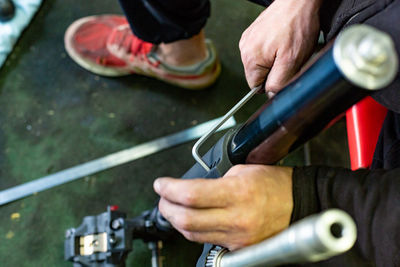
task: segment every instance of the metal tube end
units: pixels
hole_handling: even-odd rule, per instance
[[[211,250],[209,257],[209,267],[237,267],[260,266],[275,266],[283,264],[310,262],[315,262],[324,260],[347,251],[355,244],[357,233],[356,226],[352,218],[346,212],[336,209],[331,209],[318,214],[312,215],[294,224],[284,231],[276,235],[257,244],[243,248],[237,251],[229,252],[218,249]]]
[[[315,231],[323,248],[325,248],[325,252],[322,253],[315,253],[311,260],[312,261],[317,261],[322,260],[347,251],[352,248],[356,241],[357,235],[357,231],[356,226],[353,220],[347,213],[337,209],[332,209],[322,213],[318,218],[315,223]]]
[[[355,85],[365,89],[374,90],[383,88],[390,84],[394,79],[398,70],[398,56],[395,49],[393,41],[389,35],[368,25],[354,25],[341,32],[335,41],[333,53],[334,59],[338,67],[346,78]]]

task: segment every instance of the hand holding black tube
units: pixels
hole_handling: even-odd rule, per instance
[[[266,79],[265,86],[267,92],[276,92],[284,87],[287,82],[297,73],[303,64],[311,55],[317,42],[319,31],[319,8],[322,2],[321,0],[275,0],[267,9],[263,11],[251,25],[243,33],[239,45],[247,82],[251,88],[260,84]]]
[[[258,242],[288,227],[293,207],[291,178],[293,168],[257,165],[236,165],[229,170],[222,179],[182,179],[162,178],[155,180],[154,189],[161,197],[159,204],[159,208],[164,217],[181,233],[189,240],[204,243],[211,243],[223,246],[233,250]]]

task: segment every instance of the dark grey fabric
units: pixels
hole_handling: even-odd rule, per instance
[[[400,266],[400,168],[389,170],[366,170],[352,171],[340,168],[316,167],[300,167],[294,169],[293,185],[294,208],[291,221],[296,221],[308,215],[316,213],[329,208],[338,208],[344,210],[350,214],[356,222],[358,238],[355,247],[348,253],[317,264],[308,264],[312,266],[375,266]]]
[[[383,169],[389,169],[400,168],[400,114],[396,113],[392,111],[389,111],[385,119],[375,151],[373,161],[371,168],[374,169],[382,168]]]
[[[400,114],[394,113],[400,111],[400,79],[398,74],[396,80],[388,87],[373,95],[377,101],[389,108],[388,114],[385,120],[374,155],[373,168],[382,168],[374,171],[362,170],[354,172],[340,168],[316,167],[295,168],[293,179],[294,210],[292,216],[292,222],[296,221],[308,215],[330,208],[339,208],[345,210],[355,219],[358,230],[358,237],[356,245],[352,250],[345,254],[317,264],[308,264],[308,266],[400,266],[400,171]],[[321,26],[327,41],[331,40],[344,28],[357,23],[365,23],[387,32],[394,40],[397,51],[400,55],[400,28],[399,24],[400,6],[400,0],[331,0],[324,3],[320,13],[321,21]]]
[[[389,34],[392,38],[395,44],[398,55],[400,55],[400,0],[330,0],[325,1],[321,9],[321,27],[328,41],[335,37],[343,28],[355,24],[364,23],[375,27]],[[372,95],[374,99],[389,109],[394,111],[400,114],[400,70],[394,82],[386,88]]]

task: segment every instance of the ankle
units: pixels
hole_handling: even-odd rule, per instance
[[[165,44],[163,43],[159,45],[157,53],[161,61],[169,65],[176,66],[185,66],[194,64],[199,62],[203,60],[207,57],[207,48],[205,42],[205,38],[203,30],[200,33],[186,40],[181,40],[171,43]]]

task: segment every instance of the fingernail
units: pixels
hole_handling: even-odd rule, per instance
[[[153,184],[153,187],[156,192],[159,193],[161,188],[161,183],[159,178],[155,180]]]
[[[268,93],[267,91],[268,98],[273,98],[275,95],[275,93],[270,91]]]

